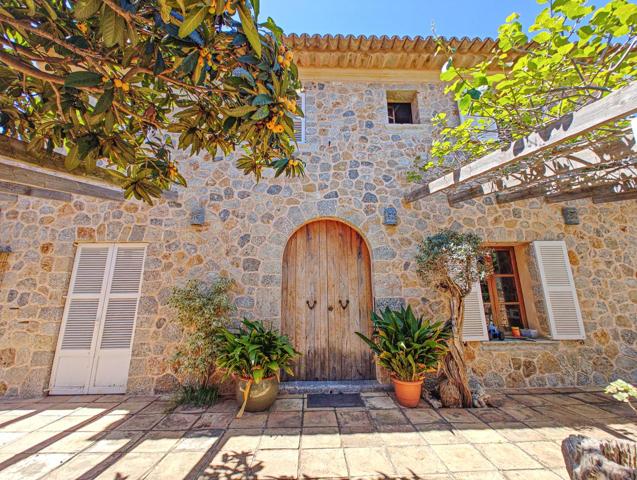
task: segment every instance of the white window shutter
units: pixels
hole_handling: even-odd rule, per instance
[[[295,138],[298,143],[305,143],[306,139],[306,121],[305,116],[293,116]],[[300,93],[299,98],[301,105],[301,110],[305,113],[305,97],[306,99],[305,93]]]
[[[476,282],[473,287],[471,292],[464,298],[464,321],[462,333],[462,341],[487,341],[489,340],[483,303],[480,284]]]
[[[109,246],[83,245],[78,247],[62,322],[51,380],[51,393],[62,394],[84,393],[89,381],[106,285],[109,264],[111,257],[111,250]]]
[[[144,245],[115,245],[112,273],[108,288],[105,310],[99,340],[99,346],[96,350],[92,379],[89,391],[93,393],[113,393],[126,391],[133,339],[146,249]]]
[[[585,339],[585,333],[580,309],[565,242],[561,241],[534,241],[533,246],[541,281],[552,338],[561,340],[578,339]]]

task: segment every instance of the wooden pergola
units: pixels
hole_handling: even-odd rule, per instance
[[[514,142],[507,149],[497,150],[422,185],[405,195],[406,202],[412,202],[439,192],[445,192],[451,206],[459,206],[465,201],[493,194],[497,203],[505,203],[542,196],[549,203],[585,198],[591,198],[596,204],[637,198],[637,148],[633,134],[628,128],[621,137],[599,142],[588,148],[570,151],[566,148],[561,148],[558,154],[550,155],[558,147],[563,147],[569,141],[599,128],[608,123],[625,118],[637,112],[637,82],[633,82],[601,99],[587,105],[576,111],[562,117],[548,126]]]

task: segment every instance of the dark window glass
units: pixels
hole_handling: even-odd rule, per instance
[[[518,302],[518,297],[515,279],[514,277],[496,277],[496,287],[498,294],[498,300],[503,303],[514,302]]]
[[[388,103],[388,115],[389,123],[396,124],[409,124],[413,123],[413,120],[411,103],[400,103],[397,102],[393,103]]]
[[[494,273],[499,274],[513,274],[513,268],[511,258],[511,254],[509,250],[496,250],[493,254],[493,259]]]

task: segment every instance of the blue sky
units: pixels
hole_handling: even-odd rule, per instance
[[[432,31],[431,24],[435,23],[437,34],[447,36],[496,36],[498,27],[511,12],[519,12],[524,23],[528,25],[542,8],[532,0],[261,0],[261,9],[260,20],[264,20],[270,15],[288,33],[311,33],[397,35],[430,35]]]

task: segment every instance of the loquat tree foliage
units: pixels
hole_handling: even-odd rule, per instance
[[[205,150],[212,155],[240,150],[236,166],[259,180],[264,169],[275,169],[277,175],[302,176],[304,164],[294,158],[293,116],[304,114],[297,103],[298,73],[292,53],[284,47],[282,31],[271,18],[259,24],[259,0],[4,0],[0,5],[0,29],[3,41],[0,50],[0,133],[27,142],[30,149],[50,151],[62,148],[66,153],[66,168],[104,169],[120,183],[127,196],[150,202],[173,184],[187,185],[170,153],[176,148],[193,155]],[[175,146],[170,132],[179,137]]]
[[[429,156],[418,158],[410,175],[413,180],[421,180],[427,171],[443,173],[475,160],[495,150],[508,148],[511,143],[551,124],[567,114],[637,80],[637,4],[628,0],[610,0],[600,7],[593,6],[588,0],[536,0],[545,7],[526,32],[517,14],[511,14],[499,28],[496,47],[484,60],[468,67],[461,66],[454,60],[455,52],[443,39],[439,39],[439,53],[448,57],[439,78],[447,84],[446,92],[453,94],[464,120],[458,123],[443,112],[436,114],[432,120],[437,129]],[[559,150],[548,151],[547,156],[564,154],[624,136],[628,121],[622,120],[604,126],[560,145]]]

